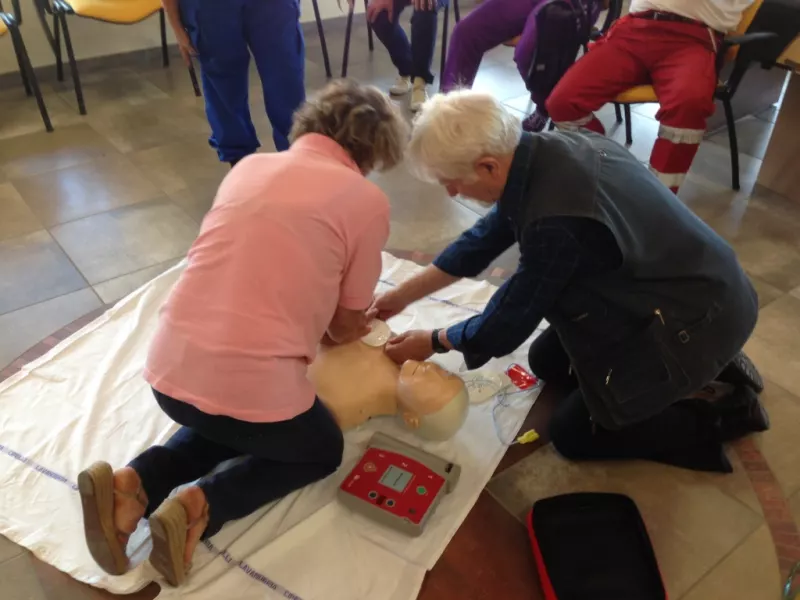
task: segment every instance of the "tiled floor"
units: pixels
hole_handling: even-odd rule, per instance
[[[79,117],[70,86],[46,79],[42,84],[56,131],[44,133],[35,105],[15,86],[0,93],[0,369],[36,343],[81,316],[113,302],[178,261],[186,251],[225,171],[208,147],[202,100],[194,98],[188,77],[179,65],[165,71],[154,63],[83,73],[89,116]],[[501,597],[481,590],[503,590],[504,598],[529,598],[536,581],[523,528],[516,519],[536,498],[573,489],[623,491],[637,500],[649,527],[672,599],[699,600],[722,597],[746,600],[777,597],[779,578],[774,549],[758,502],[742,469],[729,476],[700,475],[650,464],[570,465],[545,447],[525,458],[516,448],[484,495],[423,590],[425,599]],[[733,244],[761,294],[762,316],[747,349],[769,381],[764,396],[774,427],[757,442],[800,518],[800,449],[796,434],[800,421],[800,206],[752,188],[775,119],[771,110],[739,121],[742,190],[731,191],[727,132],[713,133],[703,144],[680,198]],[[390,195],[393,210],[390,249],[435,253],[478,218],[472,204],[451,201],[439,187],[419,183],[401,169],[374,178]],[[107,596],[70,580],[0,537],[0,576],[4,600],[87,599]],[[509,49],[500,48],[485,58],[475,88],[490,91],[521,114],[529,107],[524,87],[514,68]],[[390,61],[380,46],[369,57],[363,25],[357,22],[353,37],[349,75],[385,87],[394,79]],[[653,106],[634,107],[632,153],[645,162],[657,132]],[[306,81],[311,90],[325,82],[318,42],[309,36]],[[255,77],[251,107],[266,152],[274,148]],[[342,34],[336,27],[328,32],[334,71],[338,71]],[[624,141],[623,127],[615,126],[611,106],[600,112],[614,140]],[[494,265],[512,269],[516,258],[512,251]]]

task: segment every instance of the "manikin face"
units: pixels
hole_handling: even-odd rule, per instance
[[[404,363],[401,369],[398,384],[398,399],[403,417],[408,425],[412,427],[418,426],[420,417],[438,412],[461,393],[465,393],[465,385],[462,379],[432,362],[421,362],[410,360]]]

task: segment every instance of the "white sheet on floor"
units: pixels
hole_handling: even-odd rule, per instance
[[[452,441],[423,444],[393,419],[376,419],[346,434],[344,465],[336,475],[294,493],[227,527],[196,553],[189,582],[180,591],[164,587],[160,598],[215,599],[225,595],[239,598],[296,597],[305,600],[410,600],[416,597],[425,571],[432,568],[468,513],[506,449],[502,440],[511,441],[537,393],[510,395],[499,411],[493,402],[472,406],[466,424]],[[144,560],[150,547],[144,522],[128,545],[135,567],[123,577],[109,577],[93,563],[83,539],[79,500],[74,483],[80,470],[97,459],[119,467],[148,446],[166,441],[176,427],[158,408],[140,374],[159,311],[184,266],[180,264],[131,294],[106,314],[0,385],[0,533],[32,551],[35,555],[81,581],[119,593],[132,593],[158,577]],[[335,502],[335,491],[375,431],[383,431],[462,465],[462,477],[455,491],[443,501],[422,537],[412,539],[355,515]],[[446,326],[480,312],[496,288],[484,282],[462,281],[432,297],[419,302],[390,322],[395,331]],[[385,255],[379,291],[403,281],[420,268],[415,264]],[[500,373],[511,362],[525,363],[527,344],[512,355],[486,366]],[[460,354],[452,353],[435,358],[454,372],[463,368]]]

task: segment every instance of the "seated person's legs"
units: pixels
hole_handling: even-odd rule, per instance
[[[560,130],[576,130],[583,127],[599,133],[605,133],[603,126],[593,113],[620,93],[633,86],[649,82],[646,67],[637,54],[641,44],[627,36],[628,22],[621,21],[611,31],[608,37],[593,44],[589,52],[580,58],[566,73],[550,94],[546,103],[548,113]]]
[[[537,3],[536,0],[487,0],[481,3],[456,25],[451,35],[444,71],[441,76],[442,91],[446,92],[459,87],[472,87],[484,53],[522,33],[528,16]]]
[[[708,29],[687,24],[686,28],[697,36],[677,36],[672,49],[652,65],[651,74],[654,88],[661,106],[655,118],[662,124],[650,158],[650,167],[661,181],[676,193],[690,167],[705,132],[707,118],[713,114],[715,107],[713,96],[717,79],[715,65],[715,57]]]
[[[410,109],[417,110],[427,98],[426,86],[432,84],[434,79],[431,68],[437,33],[437,11],[446,5],[447,0],[434,0],[432,8],[419,9],[415,8],[411,21],[411,43],[399,23],[399,17],[402,11],[408,4],[408,0],[394,0],[391,18],[388,9],[371,15],[373,30],[387,49],[400,77],[390,91],[394,95],[400,95],[412,90]]]

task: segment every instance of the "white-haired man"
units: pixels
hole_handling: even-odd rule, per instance
[[[414,168],[426,179],[440,182],[452,197],[458,194],[492,205],[491,210],[414,278],[376,299],[372,309],[384,319],[400,312],[405,306],[464,277],[478,276],[500,254],[517,242],[521,256],[517,271],[492,297],[483,313],[446,329],[408,332],[389,342],[386,351],[394,360],[425,359],[435,352],[461,351],[469,369],[480,367],[491,358],[506,355],[525,342],[544,318],[551,327],[533,342],[530,352],[531,370],[547,382],[572,388],[554,414],[549,433],[556,447],[565,456],[576,459],[648,459],[700,470],[731,471],[721,442],[768,428],[768,418],[756,395],[764,385],[741,350],[754,328],[758,311],[756,294],[730,246],[691,212],[663,184],[620,145],[594,133],[522,133],[520,121],[489,95],[473,92],[455,92],[426,102],[417,120],[407,153]],[[715,379],[733,385],[734,392],[711,403],[697,394]]]

